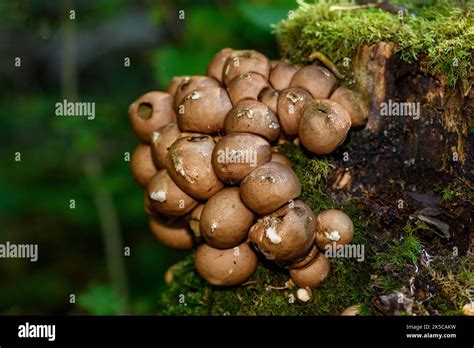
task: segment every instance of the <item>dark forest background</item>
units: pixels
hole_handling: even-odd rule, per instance
[[[285,17],[296,4],[292,0],[216,1],[133,1],[129,0],[63,1],[7,0],[0,3],[0,242],[39,244],[39,259],[36,263],[21,259],[0,259],[0,314],[152,314],[156,308],[156,301],[164,287],[163,275],[167,268],[185,256],[181,253],[173,252],[158,244],[148,230],[146,217],[143,211],[143,192],[133,181],[124,157],[137,143],[128,125],[127,108],[132,101],[149,90],[164,89],[171,77],[177,75],[204,74],[209,59],[223,47],[256,49],[273,58],[278,56],[270,25]],[[64,100],[95,103],[95,120],[89,120],[85,117],[56,117],[55,104]],[[123,256],[126,247],[130,248],[130,256]]]

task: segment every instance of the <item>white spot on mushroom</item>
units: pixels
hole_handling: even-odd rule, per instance
[[[161,134],[159,133],[161,132],[154,131],[152,134],[152,142],[155,143],[157,142]]]
[[[293,104],[296,104],[298,101],[302,101],[303,99],[304,98],[300,95],[296,93],[292,92],[288,92],[286,96],[286,98],[290,100]]]
[[[186,172],[183,165],[183,159],[179,156],[172,154],[172,161],[175,169],[177,173],[178,173],[182,176],[190,183],[194,183],[194,181]]]
[[[246,108],[242,108],[237,114],[237,118],[244,117],[246,117],[250,119],[253,119],[253,110]]]
[[[233,273],[233,268],[231,268],[228,272],[229,275]]]
[[[217,224],[215,223],[214,222],[211,226],[211,234],[214,234],[217,228]]]
[[[336,242],[340,240],[341,237],[340,236],[339,231],[335,230],[330,232],[325,232],[325,235],[329,240],[336,241]]]
[[[266,230],[266,236],[273,244],[277,244],[281,243],[282,239],[280,235],[277,233],[277,229],[275,227],[271,226]]]
[[[336,123],[337,119],[335,116],[336,115],[330,114],[328,114],[327,117],[328,118],[330,122],[335,123]]]
[[[158,190],[160,191],[155,191],[150,194],[150,198],[155,201],[162,203],[166,201],[166,192],[162,190]]]
[[[195,91],[191,92],[191,93],[187,95],[185,99],[187,100],[191,99],[192,100],[196,100],[202,97],[203,95],[203,93],[199,91]]]
[[[261,177],[260,175],[260,180],[263,181],[268,181],[275,184],[276,180],[273,176],[269,176],[263,175]]]
[[[280,127],[278,123],[272,121],[269,126],[270,129],[278,129]]]

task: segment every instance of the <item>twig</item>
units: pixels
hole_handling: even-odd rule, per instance
[[[250,280],[252,281],[248,281],[241,284],[242,287],[245,286],[258,284],[260,282],[256,280]]]
[[[309,61],[313,61],[316,59],[323,63],[338,79],[342,79],[346,76],[339,72],[335,64],[326,56],[322,53],[318,51],[314,51],[309,57]]]

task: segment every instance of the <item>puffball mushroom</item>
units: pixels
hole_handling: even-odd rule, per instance
[[[298,178],[291,168],[286,165],[276,162],[269,162],[254,170],[243,179],[240,186],[242,199],[246,206],[258,214],[263,215],[270,214],[290,201],[300,196],[301,192],[301,185]]]
[[[186,225],[182,219],[168,218],[158,217],[157,216],[149,218],[149,227],[151,231],[158,240],[159,242],[168,247],[178,250],[190,250],[193,246],[193,237],[189,230],[186,227]]]
[[[225,120],[227,115],[232,108],[232,104],[227,93],[223,88],[214,86],[209,86],[196,89],[191,92],[184,97],[181,103],[178,107],[178,124],[181,131],[195,132],[199,133],[212,134],[224,129]]]
[[[184,97],[194,90],[204,87],[212,87],[210,86],[219,87],[220,83],[211,77],[207,76],[201,76],[195,75],[197,76],[187,76],[182,79],[179,85],[176,90],[174,98],[174,106],[177,112],[179,112],[178,107],[181,103]]]
[[[271,71],[269,77],[269,81],[273,87],[278,90],[282,90],[288,88],[290,85],[291,81],[295,74],[299,69],[299,67],[279,61]]]
[[[149,145],[139,144],[134,150],[131,155],[130,160],[130,168],[132,175],[135,180],[140,186],[145,187],[152,176],[156,174],[157,170],[153,162],[152,157],[151,149]]]
[[[287,135],[294,135],[298,134],[301,110],[305,107],[304,106],[312,100],[311,94],[304,89],[299,87],[292,87],[280,91],[277,103],[278,117],[282,131]]]
[[[264,89],[263,89],[258,98],[258,102],[259,101],[266,105],[270,110],[276,114],[277,114],[277,106],[279,94],[279,91],[269,87],[268,87]]]
[[[330,263],[327,257],[322,253],[318,253],[318,255],[308,264],[304,267],[290,270],[290,274],[291,278],[296,285],[302,288],[315,288],[319,286],[326,279],[329,274],[330,268]]]
[[[351,119],[352,127],[362,126],[367,123],[369,111],[368,107],[361,94],[355,91],[349,89],[343,86],[338,87],[331,96],[330,99],[340,104],[348,113]]]
[[[270,62],[266,56],[254,50],[234,50],[225,62],[223,69],[222,81],[227,86],[233,78],[239,75],[249,73],[258,73],[266,79],[268,79],[270,71]]]
[[[208,200],[204,207],[201,215],[199,229],[203,237],[209,245],[215,248],[226,249],[236,246],[246,238],[249,230],[253,223],[254,219],[254,214],[241,201],[239,188],[235,187],[229,187],[220,191]]]
[[[232,54],[233,50],[233,49],[229,48],[225,48],[216,53],[212,59],[209,63],[207,68],[206,75],[209,76],[222,83],[222,74],[224,65],[228,57]]]
[[[211,158],[215,145],[213,138],[207,135],[201,135],[197,136],[189,136],[178,139],[171,147],[168,154],[166,166],[170,175],[173,180],[180,188],[191,196],[197,199],[208,199],[223,188],[224,184],[217,177],[212,167]]]
[[[185,215],[197,206],[198,202],[178,187],[170,177],[166,169],[163,169],[159,171],[152,177],[147,186],[147,193],[153,210],[163,214],[177,216]]]
[[[316,241],[318,245],[322,250],[326,250],[327,247],[332,247],[334,242],[336,246],[349,244],[352,240],[354,232],[354,227],[352,221],[349,216],[340,210],[330,209],[321,212],[316,217]]]
[[[232,133],[223,137],[215,147],[212,156],[212,163],[214,171],[220,180],[228,184],[237,184],[250,172],[260,166],[270,161],[272,156],[272,150],[270,145],[267,140],[260,136],[248,133]]]
[[[260,218],[252,227],[249,232],[249,239],[266,258],[270,260],[281,261],[286,261],[298,259],[306,255],[313,245],[315,237],[314,232],[315,218],[313,213],[309,207],[301,201],[297,200],[284,206],[271,214]]]
[[[312,292],[310,288],[306,288],[306,289],[301,288],[297,290],[296,296],[299,300],[303,302],[308,302],[310,299],[311,301],[312,293]]]
[[[332,152],[344,142],[351,126],[351,120],[349,115],[345,109],[339,104],[330,100],[325,99],[321,100],[314,100],[306,104],[302,112],[299,130],[299,138],[304,147],[310,151],[317,154],[327,154]]]
[[[176,122],[176,115],[173,108],[173,96],[167,93],[154,91],[143,95],[131,104],[128,109],[131,126],[136,136],[144,143],[149,144],[151,141],[152,133],[163,126],[172,122]]]
[[[243,100],[236,105],[228,114],[225,121],[225,131],[228,135],[229,133],[244,132],[259,135],[265,138],[270,142],[276,141],[280,134],[280,126],[276,115],[264,104],[255,100]]]
[[[228,93],[233,105],[237,105],[241,100],[250,99],[257,100],[261,92],[264,88],[268,87],[268,82],[264,77],[259,74],[255,73],[246,73],[237,76],[233,78],[227,86]]]
[[[171,146],[181,135],[181,131],[176,123],[170,123],[162,127],[158,130],[152,133],[151,149],[151,153],[154,164],[159,169],[165,168],[166,164],[166,160],[168,152]]]
[[[200,245],[197,249],[195,255],[195,267],[197,272],[209,283],[216,286],[234,286],[242,283],[252,276],[256,269],[258,263],[257,256],[248,244],[245,242],[235,247],[228,249],[217,249],[205,244]]]
[[[308,65],[298,70],[294,75],[292,81],[291,79],[290,87],[301,87],[308,91],[312,95],[314,99],[328,99],[337,84],[337,81],[333,74],[327,69],[323,67],[315,65]]]

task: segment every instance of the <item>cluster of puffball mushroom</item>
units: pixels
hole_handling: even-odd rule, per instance
[[[206,281],[216,286],[235,286],[248,280],[256,270],[259,258],[266,258],[280,267],[288,269],[292,283],[307,291],[318,286],[329,275],[330,263],[324,252],[328,245],[333,247],[350,243],[353,236],[353,223],[344,212],[334,209],[323,211],[317,215],[300,199],[301,185],[289,159],[279,152],[276,145],[280,142],[297,138],[306,149],[315,154],[328,154],[343,143],[351,126],[363,125],[367,117],[367,109],[358,93],[338,84],[333,74],[327,69],[319,65],[294,66],[281,61],[271,61],[261,53],[251,50],[236,50],[225,48],[216,54],[209,64],[206,76],[186,76],[174,77],[165,92],[153,91],[145,94],[129,106],[129,117],[133,131],[141,142],[132,154],[130,164],[132,175],[145,191],[145,211],[149,218],[149,228],[161,243],[175,249],[188,250],[196,246],[195,269]]]

